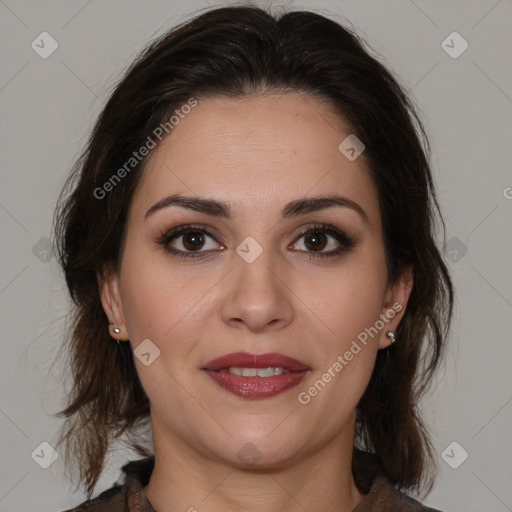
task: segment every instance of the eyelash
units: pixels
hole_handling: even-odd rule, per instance
[[[301,232],[297,237],[294,244],[307,234],[315,234],[319,232],[327,234],[333,237],[340,244],[340,248],[326,252],[307,252],[310,259],[334,257],[354,247],[355,243],[354,239],[342,231],[330,225],[319,223],[311,226]],[[185,234],[192,232],[198,232],[207,236],[215,240],[212,234],[203,228],[199,226],[191,224],[178,227],[170,231],[165,231],[160,234],[157,243],[164,246],[165,250],[174,256],[188,258],[186,257],[199,258],[205,257],[208,251],[185,251],[174,249],[169,246],[170,242]]]

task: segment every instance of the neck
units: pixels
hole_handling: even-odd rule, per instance
[[[149,483],[142,490],[157,512],[209,512],[218,511],[233,512],[241,510],[249,512],[305,512],[327,511],[346,512],[352,511],[364,496],[356,487],[351,468],[353,444],[354,421],[344,426],[353,431],[348,443],[346,433],[340,433],[324,446],[292,462],[275,464],[271,467],[240,467],[201,453],[195,448],[162,431],[158,426],[152,423],[155,455],[155,464]]]

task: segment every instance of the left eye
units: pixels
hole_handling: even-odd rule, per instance
[[[328,230],[324,229],[311,229],[299,235],[299,242],[295,244],[295,249],[297,250],[316,253],[323,252],[329,253],[334,252],[341,246],[343,241],[341,234],[330,234]]]

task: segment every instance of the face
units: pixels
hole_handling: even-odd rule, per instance
[[[200,100],[153,152],[130,205],[125,246],[119,273],[100,281],[104,308],[110,320],[121,328],[120,339],[129,340],[134,350],[144,341],[145,364],[138,356],[134,358],[140,380],[150,400],[153,431],[170,446],[189,446],[202,456],[241,465],[244,451],[253,450],[262,465],[274,465],[298,459],[336,439],[352,439],[355,408],[369,381],[378,350],[390,344],[386,332],[397,328],[411,288],[410,278],[388,284],[377,191],[369,174],[364,154],[351,162],[337,147],[351,133],[326,105],[313,98],[296,93],[239,99],[211,98]],[[223,355],[242,352],[259,355],[273,353],[299,360],[307,370],[269,377],[236,376],[228,370],[206,371],[209,362]],[[179,204],[161,200],[176,195],[217,202]],[[326,196],[340,196],[337,202],[309,200]],[[232,389],[223,388],[217,381],[230,382]],[[234,361],[225,365],[252,366]]]

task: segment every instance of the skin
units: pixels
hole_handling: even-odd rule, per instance
[[[198,104],[153,151],[129,208],[126,242],[119,272],[100,277],[101,299],[109,321],[121,329],[118,339],[129,341],[134,349],[146,338],[159,348],[160,354],[148,367],[135,357],[138,375],[150,401],[156,467],[144,492],[158,512],[197,511],[351,511],[364,496],[356,487],[351,470],[356,406],[370,379],[377,352],[390,344],[385,332],[397,329],[412,287],[410,270],[397,283],[388,283],[377,192],[363,155],[351,162],[337,148],[350,132],[323,101],[296,93],[279,93],[240,99],[198,98]],[[221,355],[241,351],[256,353],[278,352],[304,362],[312,369],[301,384],[273,397],[254,400],[238,397],[219,387],[200,369],[206,362]],[[404,308],[372,339],[306,406],[298,402],[298,394],[312,386],[363,331],[398,302]],[[160,233],[190,222],[201,224],[214,238],[205,237],[204,258],[180,258],[168,253],[157,241]],[[316,222],[327,223],[355,238],[355,246],[331,258],[307,258],[316,249],[297,235]],[[176,192],[229,202],[233,218],[224,219],[172,205],[145,218],[146,211],[161,199]],[[337,193],[361,205],[369,222],[352,208],[335,206],[280,221],[281,208],[291,200]],[[249,264],[235,252],[238,245],[249,235],[263,247],[262,255]],[[236,454],[248,443],[253,443],[261,457],[254,465],[246,465]],[[328,234],[320,253],[336,249],[340,244]],[[174,248],[188,251],[182,235],[170,243]]]

